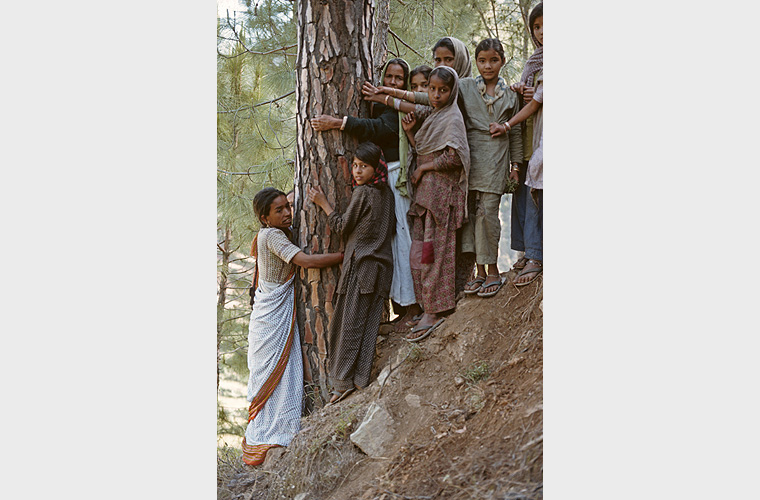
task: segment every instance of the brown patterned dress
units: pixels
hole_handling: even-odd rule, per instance
[[[424,174],[415,189],[413,202],[408,215],[412,231],[412,247],[410,261],[416,296],[425,313],[434,314],[455,308],[456,233],[463,223],[464,216],[465,194],[459,184],[462,162],[455,150],[451,147],[428,155],[421,155],[417,160],[418,165],[433,161],[436,169]]]
[[[330,323],[328,341],[328,362],[329,382],[334,389],[341,392],[354,387],[364,388],[368,385],[375,353],[376,341],[383,309],[383,302],[388,300],[393,273],[392,239],[396,225],[394,197],[388,185],[376,186],[362,185],[355,188],[349,205],[344,214],[333,212],[328,218],[328,224],[331,230],[342,235],[346,242],[343,265],[334,298],[334,312]]]

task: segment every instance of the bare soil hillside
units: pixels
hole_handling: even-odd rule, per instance
[[[399,332],[380,336],[373,384],[334,406],[319,409],[302,420],[303,429],[287,449],[271,454],[260,468],[246,467],[233,452],[219,454],[218,499],[285,499],[310,500],[477,499],[542,499],[543,457],[542,314],[542,277],[532,284],[518,289],[508,282],[494,298],[482,299],[471,295],[460,301],[456,311],[429,337],[418,344],[409,344]],[[358,427],[373,402],[382,407],[391,418],[381,456],[368,457],[349,438]]]

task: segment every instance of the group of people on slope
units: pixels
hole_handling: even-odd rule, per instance
[[[330,231],[343,236],[345,252],[307,255],[294,243],[291,232],[292,203],[282,191],[266,187],[254,197],[254,210],[262,226],[251,249],[256,258],[253,306],[249,329],[249,420],[243,443],[244,462],[255,466],[263,461],[268,448],[287,446],[299,427],[303,398],[303,366],[294,308],[294,276],[296,267],[318,268],[342,264],[328,335],[328,370],[333,404],[369,384],[384,301],[391,300],[395,311],[400,311],[397,330],[408,329],[407,340],[414,342],[424,339],[444,321],[444,315],[455,308],[459,292],[485,297],[495,296],[505,281],[496,264],[501,227],[498,215],[501,195],[513,191],[511,248],[525,254],[514,265],[516,287],[532,283],[542,271],[542,178],[543,26],[542,3],[529,14],[530,30],[536,49],[527,62],[520,81],[510,86],[499,74],[506,61],[501,41],[491,38],[480,41],[474,52],[479,76],[472,78],[470,55],[464,43],[453,37],[444,37],[432,48],[434,67],[421,66],[411,70],[402,58],[391,59],[385,66],[380,87],[365,82],[361,91],[371,103],[371,118],[316,116],[310,122],[315,131],[340,130],[359,139],[352,163],[352,197],[344,214],[335,211],[318,185],[311,188],[306,196],[326,213]]]

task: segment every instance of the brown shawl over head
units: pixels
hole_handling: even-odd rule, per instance
[[[427,155],[442,150],[448,147],[455,149],[462,162],[463,167],[459,183],[466,195],[468,191],[467,180],[469,175],[470,161],[470,152],[463,117],[457,103],[459,77],[454,69],[444,66],[439,66],[436,70],[449,71],[454,77],[454,84],[449,99],[445,105],[433,111],[425,120],[415,136],[417,155]]]
[[[472,66],[470,56],[466,45],[458,39],[453,37],[443,37],[451,41],[454,47],[454,60],[453,67],[459,78],[471,77],[472,71]]]

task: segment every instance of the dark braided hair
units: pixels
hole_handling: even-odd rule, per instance
[[[477,46],[475,52],[475,58],[477,59],[479,52],[487,50],[493,50],[500,56],[502,61],[506,61],[505,55],[503,47],[501,43],[498,39],[494,38],[488,38],[481,41]]]
[[[424,76],[426,80],[429,79],[430,72],[432,71],[432,68],[426,65],[420,65],[411,70],[409,76],[410,81],[415,76],[420,73]]]
[[[455,81],[454,75],[450,70],[456,71],[451,68],[445,67],[449,69],[447,70],[442,69],[446,66],[439,66],[432,70],[429,76],[429,79],[435,76],[443,81],[449,88],[453,90]]]

